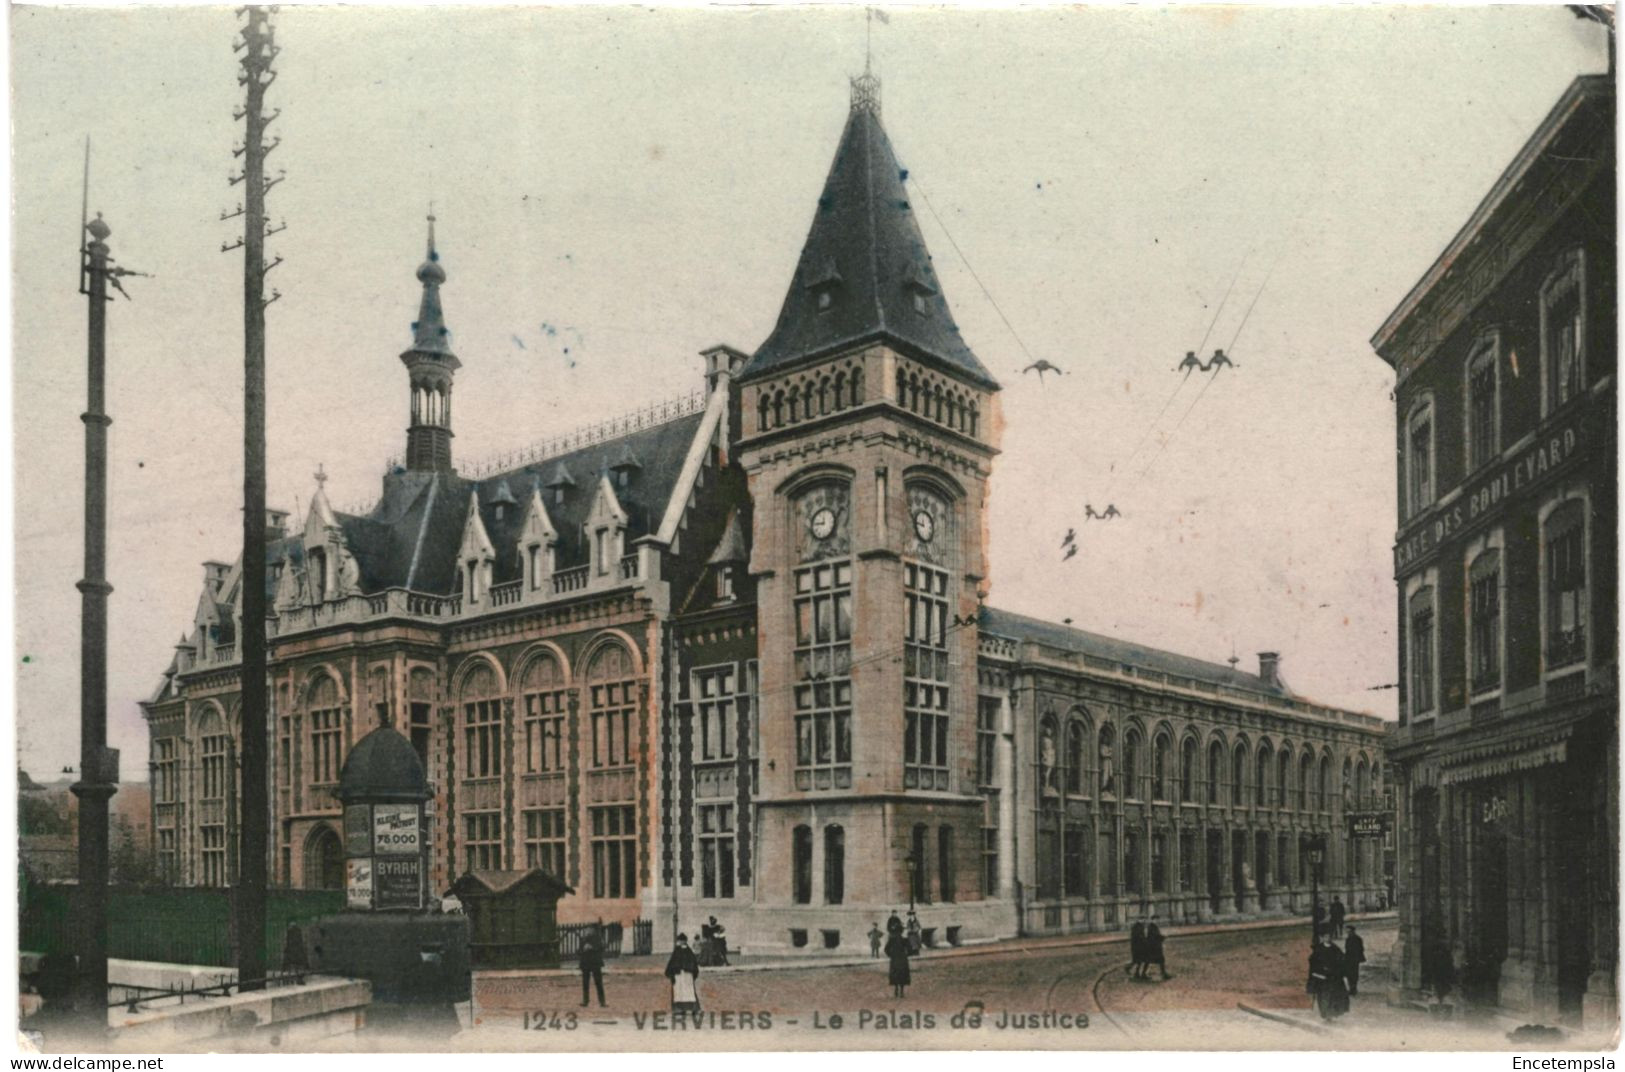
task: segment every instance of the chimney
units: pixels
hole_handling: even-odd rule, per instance
[[[203,563],[205,574],[205,584],[210,592],[218,593],[229,568],[228,564],[217,561],[207,561]]]
[[[1276,652],[1270,651],[1258,653],[1259,668],[1258,675],[1267,685],[1277,688],[1281,687],[1279,673],[1280,655]]]

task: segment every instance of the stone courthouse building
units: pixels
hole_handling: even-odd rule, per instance
[[[748,948],[853,949],[888,912],[914,904],[933,943],[1118,926],[1142,911],[1177,920],[1306,911],[1312,882],[1306,839],[1329,835],[1322,893],[1372,905],[1384,894],[1375,841],[1347,837],[1352,815],[1374,809],[1383,789],[1382,722],[1294,698],[1269,654],[1256,675],[990,609],[984,512],[996,449],[998,385],[958,332],[915,219],[907,184],[882,127],[876,80],[855,79],[850,113],[773,332],[751,354],[721,345],[705,352],[704,386],[695,396],[542,444],[485,471],[455,467],[451,395],[460,367],[441,308],[442,269],[431,233],[412,345],[402,356],[409,403],[406,451],[367,514],[335,512],[319,479],[302,524],[276,514],[265,583],[271,595],[273,873],[279,883],[320,888],[344,883],[335,785],[349,746],[380,723],[409,735],[435,786],[431,879],[437,892],[468,871],[547,870],[574,889],[559,905],[560,921],[652,919],[657,942],[714,914]],[[208,562],[195,618],[145,712],[150,726],[157,852],[175,883],[232,883],[236,862],[240,568]]]
[[[1395,955],[1408,993],[1434,988],[1448,971],[1468,998],[1534,1015],[1609,1024],[1617,1017],[1618,732],[1615,105],[1611,77],[1587,75],[1572,84],[1435,263],[1373,337],[1374,347],[1396,370],[1399,527],[1395,549],[1401,673],[1400,721],[1388,750],[1399,799],[1401,936]]]

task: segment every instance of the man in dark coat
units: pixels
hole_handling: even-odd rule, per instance
[[[1145,964],[1141,971],[1144,978],[1151,964],[1157,966],[1163,980],[1170,978],[1165,965],[1164,944],[1165,938],[1154,919],[1147,925],[1144,950]]]
[[[1313,933],[1317,940],[1325,931],[1326,908],[1317,900],[1314,904],[1312,911]]]
[[[1134,978],[1141,978],[1146,961],[1146,931],[1144,922],[1136,920],[1132,925],[1129,938],[1131,957],[1131,964],[1124,970]]]
[[[589,1003],[589,980],[595,983],[599,1007],[606,1007],[602,973],[604,962],[603,952],[597,934],[593,932],[588,934],[581,947],[579,954],[579,966],[582,982],[582,998],[581,1005],[585,1008]]]
[[[1346,909],[1339,897],[1333,897],[1330,910],[1331,937],[1340,939],[1343,935],[1344,922],[1346,915]]]
[[[1348,929],[1348,934],[1344,950],[1345,969],[1349,995],[1357,995],[1360,970],[1360,965],[1366,961],[1363,940],[1358,934],[1355,927],[1351,925]]]
[[[895,909],[888,919],[886,926],[887,935],[900,935],[904,933],[904,925]]]
[[[893,933],[887,939],[884,951],[889,961],[889,981],[893,987],[895,999],[905,997],[905,988],[911,981],[909,958],[910,946],[908,941],[901,933]]]

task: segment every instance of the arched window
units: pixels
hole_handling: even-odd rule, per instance
[[[954,827],[943,825],[938,828],[938,851],[937,855],[939,898],[943,903],[953,903],[956,899],[954,836]]]
[[[835,374],[832,381],[833,391],[833,410],[838,411],[846,407],[846,374],[844,370],[838,370]]]
[[[907,408],[907,399],[908,381],[906,371],[900,367],[896,374],[896,395],[898,406]]]
[[[307,573],[310,584],[310,597],[313,603],[321,603],[326,597],[328,589],[328,579],[327,556],[324,548],[316,547],[307,549]]]
[[[768,395],[764,392],[759,396],[758,405],[758,431],[764,431],[769,429],[770,401]]]
[[[557,660],[552,655],[539,655],[526,665],[521,681],[524,709],[524,731],[525,769],[527,773],[555,772],[564,770],[563,733],[568,707],[563,673]]]
[[[1124,735],[1121,782],[1121,793],[1125,799],[1138,799],[1140,792],[1139,778],[1140,774],[1140,734],[1131,728]]]
[[[911,374],[909,378],[909,408],[911,412],[920,413],[920,383],[917,374]]]
[[[789,420],[793,423],[800,419],[800,384],[791,386],[787,397]]]
[[[497,693],[497,682],[491,669],[482,662],[472,668],[463,680],[460,695],[464,724],[464,749],[465,777],[470,778],[495,778],[502,774],[501,719],[501,701]]]
[[[1194,738],[1187,737],[1181,747],[1180,786],[1180,799],[1182,803],[1196,803],[1195,789],[1198,748]]]
[[[1564,255],[1541,289],[1541,354],[1544,373],[1543,392],[1543,411],[1549,413],[1582,395],[1586,382],[1584,264],[1582,252],[1575,250]]]
[[[1408,669],[1410,675],[1408,700],[1411,715],[1416,716],[1433,713],[1436,705],[1435,635],[1436,627],[1433,587],[1424,585],[1410,596],[1408,604],[1409,610],[1408,631],[1410,661]]]
[[[861,367],[854,367],[850,381],[850,404],[855,407],[864,401],[863,378],[863,371]]]
[[[1330,790],[1331,770],[1331,762],[1329,753],[1323,753],[1320,760],[1317,781],[1320,798],[1320,811],[1331,811],[1331,794]]]
[[[812,897],[812,873],[813,837],[811,827],[804,825],[798,825],[793,829],[792,846],[792,880],[794,901],[798,904],[810,904]]]
[[[325,823],[318,826],[306,842],[304,857],[304,888],[332,890],[343,889],[345,882],[345,866],[343,848],[337,833]]]
[[[773,414],[773,425],[775,428],[784,426],[784,412],[783,408],[784,400],[784,391],[781,389],[774,392],[772,404]]]
[[[1098,736],[1098,791],[1100,795],[1116,794],[1120,791],[1116,782],[1115,759],[1115,738],[1112,726],[1108,724],[1101,727]]]
[[[804,419],[811,419],[815,414],[815,390],[813,382],[809,381],[804,384],[802,415]]]
[[[633,717],[637,703],[637,687],[629,654],[619,643],[609,643],[600,648],[589,663],[587,675],[592,741],[591,764],[595,769],[630,766],[634,762]]]
[[[845,856],[844,828],[839,825],[833,825],[825,827],[824,866],[824,899],[827,904],[837,905],[844,903],[844,878]]]
[[[1271,767],[1271,755],[1269,746],[1267,742],[1261,742],[1257,754],[1255,768],[1255,804],[1260,807],[1269,805],[1269,790],[1268,786]]]
[[[313,787],[336,787],[343,762],[343,712],[337,688],[331,676],[323,674],[310,687],[306,701],[310,738],[310,782]]]
[[[1207,800],[1209,804],[1219,804],[1220,796],[1221,777],[1223,766],[1223,750],[1220,742],[1215,741],[1210,744],[1208,754],[1207,789]]]
[[[1311,790],[1313,779],[1313,755],[1307,748],[1299,759],[1298,786],[1298,808],[1302,811],[1310,810],[1312,797]]]
[[[1467,470],[1472,472],[1494,460],[1499,452],[1498,377],[1498,337],[1492,333],[1476,343],[1465,367],[1466,386]]]
[[[1080,794],[1084,793],[1084,780],[1086,741],[1084,724],[1080,721],[1074,720],[1068,724],[1067,753],[1067,789],[1069,793]]]
[[[1247,751],[1245,743],[1238,741],[1234,748],[1232,770],[1231,804],[1238,805],[1245,803],[1245,778],[1247,763]]]
[[[1370,788],[1367,763],[1365,757],[1361,756],[1355,768],[1355,798],[1358,807],[1365,808],[1370,806]]]
[[[970,407],[969,432],[974,438],[978,433],[979,410],[977,404],[973,402]]]
[[[1468,567],[1468,638],[1471,693],[1475,695],[1499,688],[1501,684],[1501,575],[1500,549],[1492,547],[1475,556]]]
[[[1408,490],[1408,516],[1413,517],[1432,505],[1435,497],[1434,464],[1434,429],[1432,400],[1424,398],[1413,407],[1406,421],[1406,486]]]
[[[1168,778],[1171,744],[1166,734],[1159,733],[1156,737],[1153,754],[1152,781],[1152,798],[1156,800],[1169,800],[1168,787]]]
[[[818,401],[817,410],[819,415],[825,415],[833,411],[830,402],[830,379],[827,375],[819,378],[818,385]]]
[[[944,393],[941,385],[937,384],[934,388],[933,397],[932,418],[936,421],[940,423],[944,420]]]
[[[1276,788],[1275,799],[1277,804],[1284,808],[1289,804],[1288,794],[1289,778],[1291,768],[1291,757],[1290,750],[1284,745],[1279,752],[1277,758]]]

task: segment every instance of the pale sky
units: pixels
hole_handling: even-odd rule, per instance
[[[1220,662],[1274,648],[1290,686],[1308,698],[1392,716],[1394,675],[1392,375],[1366,341],[1441,250],[1574,75],[1606,69],[1604,31],[1556,6],[1452,9],[898,10],[873,30],[885,125],[920,200],[922,225],[950,304],[968,342],[1002,384],[1006,428],[991,498],[992,604]],[[386,458],[402,451],[408,392],[398,353],[409,345],[428,202],[434,200],[457,374],[454,453],[465,463],[701,386],[700,349],[718,341],[753,351],[773,325],[847,111],[847,78],[864,67],[863,9],[283,9],[273,165],[288,176],[271,194],[281,300],[268,309],[270,503],[303,512],[320,463],[337,507],[371,504]],[[152,692],[194,610],[205,560],[236,558],[241,480],[241,253],[224,254],[239,100],[230,9],[15,9],[12,13],[18,762],[37,775],[77,762],[85,305],[75,288],[83,138],[93,139],[91,210],[104,212],[120,262],[155,274],[110,308],[110,721],[127,777],[145,776],[146,739],[136,702]],[[1209,384],[1170,371],[1205,336],[1240,365]],[[1037,357],[1068,370],[1044,383],[1019,371]],[[1117,505],[1121,520],[1084,523],[1084,505]],[[1059,541],[1075,525],[1084,550],[1063,564]]]

